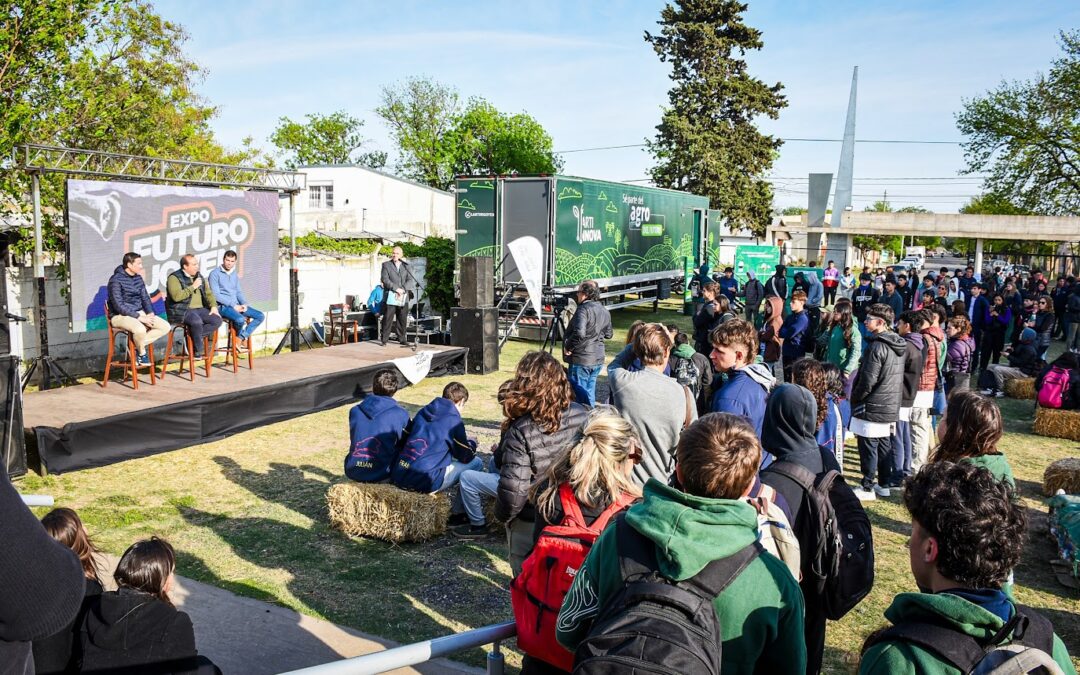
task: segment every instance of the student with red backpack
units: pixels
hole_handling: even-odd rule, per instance
[[[511,599],[518,630],[518,646],[525,654],[522,673],[570,672],[574,656],[555,640],[555,622],[564,597],[595,540],[614,516],[641,497],[641,490],[631,478],[633,466],[641,456],[634,427],[611,406],[599,406],[589,413],[579,441],[560,455],[549,468],[545,477],[531,489],[531,500],[535,504],[534,547],[511,586]]]
[[[1037,376],[1034,383],[1038,405],[1043,407],[1069,410],[1080,408],[1080,361],[1076,354],[1067,351],[1044,368]]]
[[[584,672],[647,672],[803,675],[806,669],[802,594],[786,565],[758,545],[758,520],[754,508],[745,501],[755,483],[761,449],[753,428],[744,418],[724,413],[706,415],[683,431],[677,449],[676,475],[683,489],[678,490],[653,479],[644,486],[644,499],[614,521],[597,540],[573,582],[560,611],[556,634],[560,643],[575,651],[575,667]],[[660,633],[666,640],[651,639]]]

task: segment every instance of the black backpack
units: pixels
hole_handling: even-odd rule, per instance
[[[679,582],[669,581],[657,572],[655,548],[652,542],[632,528],[621,514],[616,521],[616,542],[624,585],[600,610],[588,635],[575,652],[573,674],[578,675],[621,675],[625,673],[682,673],[698,675],[719,675],[721,667],[722,632],[713,601],[762,551],[757,541],[724,559],[712,562],[691,579]]]
[[[874,581],[874,557],[872,531],[868,517],[860,502],[838,471],[830,469],[817,476],[803,466],[786,461],[770,464],[767,470],[786,477],[798,484],[804,492],[806,513],[801,516],[795,526],[802,553],[803,589],[819,596],[826,618],[838,621],[870,592]]]
[[[1080,293],[1074,290],[1068,297],[1066,309],[1071,314],[1076,315],[1080,315]]]
[[[1017,605],[1015,614],[994,636],[984,642],[948,626],[916,622],[897,624],[872,636],[864,646],[863,652],[876,644],[887,641],[906,642],[930,651],[960,670],[962,674],[995,675],[1029,673],[1059,674],[1063,672],[1053,658],[1053,626],[1045,617],[1025,606]]]
[[[675,357],[671,375],[676,379],[678,383],[689,388],[694,398],[698,398],[700,387],[700,378],[701,374],[700,370],[691,358]]]

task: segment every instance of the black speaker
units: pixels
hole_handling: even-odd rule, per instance
[[[499,366],[498,333],[498,313],[495,307],[469,308],[456,307],[451,309],[451,342],[453,346],[465,347],[469,349],[466,369],[469,374],[485,374],[498,370]]]
[[[0,424],[0,442],[4,444],[0,447],[5,469],[9,476],[15,477],[27,474],[27,462],[25,446],[21,392],[18,367],[18,358],[13,356],[2,356],[0,360],[0,394],[3,398],[3,404],[0,408],[3,414]]]
[[[467,256],[461,258],[460,277],[460,304],[462,308],[474,308],[487,307],[494,304],[494,275],[493,258]]]

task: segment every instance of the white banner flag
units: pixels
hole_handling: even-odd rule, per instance
[[[394,359],[391,361],[411,384],[416,384],[425,378],[429,373],[434,352],[429,350],[419,352],[411,356]]]
[[[535,310],[539,313],[542,307],[542,296],[541,292],[542,280],[543,247],[535,237],[525,236],[512,241],[507,245]]]

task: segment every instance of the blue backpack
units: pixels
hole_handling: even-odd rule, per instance
[[[381,285],[375,285],[368,297],[367,304],[369,310],[377,315],[383,313],[383,305],[385,298],[385,291]]]

